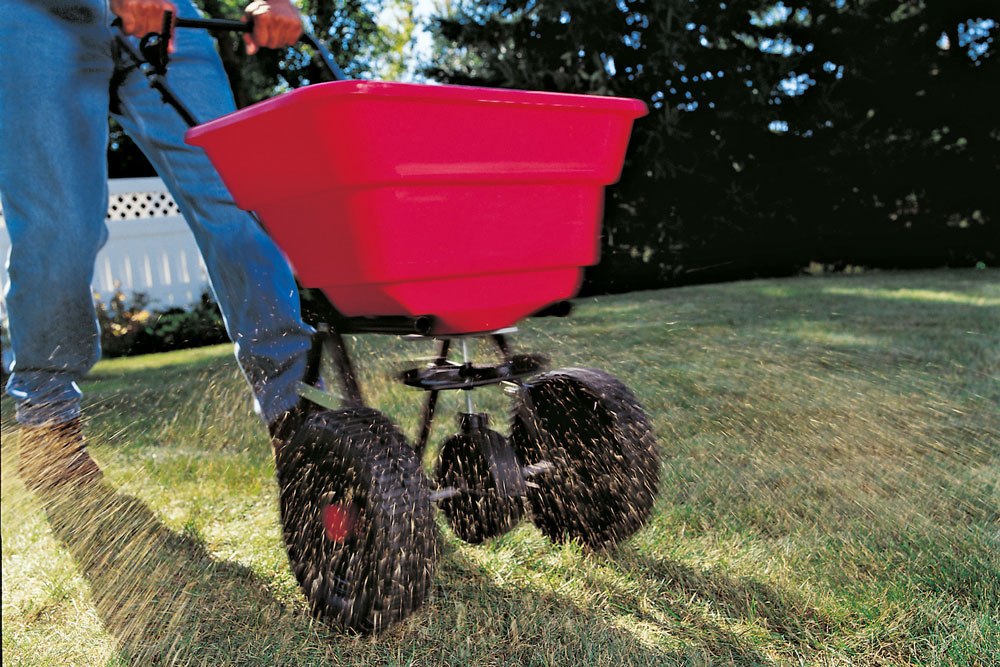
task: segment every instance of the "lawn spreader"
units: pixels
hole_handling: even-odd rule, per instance
[[[629,388],[602,370],[573,367],[547,371],[545,356],[515,352],[508,339],[519,319],[534,315],[568,315],[585,266],[597,263],[604,187],[618,180],[633,120],[647,112],[644,103],[628,99],[464,87],[347,80],[318,39],[305,35],[336,81],[308,85],[200,125],[166,83],[170,31],[175,28],[248,31],[242,22],[166,17],[163,31],[123,47],[191,127],[185,141],[206,151],[239,207],[253,212],[290,261],[304,292],[322,315],[300,394],[318,407],[276,456],[283,533],[291,567],[315,614],[344,629],[374,632],[410,614],[427,597],[440,548],[433,507],[438,504],[458,538],[476,544],[510,531],[525,514],[552,541],[576,540],[594,550],[625,540],[645,525],[659,486],[659,459],[649,419]],[[427,393],[415,446],[384,414],[366,404],[344,334],[394,334],[437,343],[432,362],[402,371],[397,379]],[[425,475],[424,458],[440,391],[464,390],[466,410],[458,415],[458,432],[441,444],[431,481]],[[508,436],[494,429],[489,417],[473,409],[472,390],[498,384],[514,401]],[[496,350],[496,364],[473,364],[467,343],[478,336]],[[337,380],[323,382],[319,369],[326,356]],[[260,159],[260,141],[267,136],[267,159]],[[329,383],[339,385],[339,397],[326,390]]]

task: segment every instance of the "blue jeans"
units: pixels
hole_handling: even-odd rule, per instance
[[[286,260],[249,214],[237,209],[203,151],[183,144],[186,125],[117,49],[107,0],[6,0],[0,14],[0,194],[11,244],[7,265],[10,281],[6,297],[14,362],[6,391],[16,400],[18,422],[29,425],[65,421],[78,416],[81,393],[76,383],[99,359],[99,333],[90,287],[97,253],[106,241],[108,113],[112,114],[146,154],[174,196],[197,241],[240,366],[253,391],[256,410],[268,423],[297,402],[296,385],[303,377],[311,330],[301,322],[296,286]],[[201,122],[235,110],[231,92],[212,40],[204,31],[179,29],[167,80]],[[176,0],[179,16],[198,15],[190,0]],[[267,159],[265,146],[261,146],[261,160]]]

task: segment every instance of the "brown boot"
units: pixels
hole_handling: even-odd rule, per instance
[[[80,418],[63,423],[21,427],[19,437],[19,473],[28,488],[34,491],[53,490],[64,485],[84,486],[99,481],[102,476],[101,470],[85,449]]]

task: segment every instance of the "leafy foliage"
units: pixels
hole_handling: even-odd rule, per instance
[[[301,0],[299,7],[311,31],[323,40],[347,75],[354,78],[367,78],[397,71],[403,48],[410,38],[413,28],[412,23],[394,23],[395,28],[377,25],[376,18],[383,9],[405,10],[412,7],[412,0]],[[242,107],[287,89],[329,79],[317,58],[296,47],[280,50],[262,50],[252,56],[247,56],[243,48],[242,40],[237,34],[217,34],[221,57],[232,84],[238,107]],[[220,18],[241,16],[245,0],[198,0],[206,15]]]
[[[204,346],[226,342],[228,338],[222,317],[217,305],[208,293],[203,293],[198,302],[186,308],[174,307],[161,310],[148,309],[149,301],[144,294],[134,294],[130,301],[121,290],[117,290],[106,303],[100,299],[95,299],[95,307],[100,328],[102,352],[105,357],[129,356]]]
[[[133,346],[137,337],[142,334],[152,315],[147,309],[148,299],[145,295],[138,294],[129,302],[123,292],[118,288],[106,304],[99,298],[95,298],[95,308],[100,329],[101,349],[107,357],[124,356]]]
[[[668,0],[558,0],[453,0],[436,22],[437,51],[427,76],[455,83],[633,97],[646,101],[652,114],[637,122],[622,182],[608,193],[604,263],[589,276],[599,289],[626,289],[675,282],[793,271],[813,260],[830,264],[923,265],[995,262],[1000,213],[993,190],[1000,176],[1000,126],[991,101],[999,62],[992,41],[1000,28],[997,4],[981,0],[929,3],[912,0],[802,0],[795,2]]]

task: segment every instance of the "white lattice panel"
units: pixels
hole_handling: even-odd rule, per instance
[[[116,195],[109,197],[109,205],[106,220],[120,220],[152,218],[179,215],[179,208],[170,195],[165,192],[144,192]]]
[[[141,178],[139,179],[114,179],[109,181],[109,200],[106,221],[119,220],[142,219],[180,215],[180,209],[159,178]],[[2,207],[0,203],[0,224],[4,221]]]
[[[143,178],[139,179],[114,179],[109,181],[109,203],[106,220],[125,220],[175,216],[180,214],[179,208],[159,178]]]

